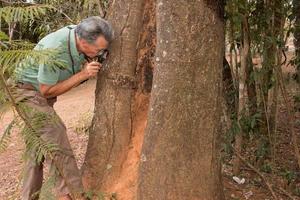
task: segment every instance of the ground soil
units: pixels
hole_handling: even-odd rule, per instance
[[[83,161],[87,143],[88,136],[83,130],[90,121],[93,111],[94,101],[95,79],[83,84],[64,95],[60,96],[55,106],[56,111],[60,115],[67,127],[67,133],[79,166],[80,167]],[[143,134],[146,123],[146,118],[147,98],[142,95],[137,97],[138,101],[135,107],[137,109],[134,127],[134,136],[129,150],[127,159],[123,166],[121,174],[118,183],[112,186],[107,192],[112,193],[116,193],[117,199],[127,200],[131,200],[134,196],[136,189],[136,179],[137,169],[140,158],[140,151],[143,139]],[[6,151],[0,153],[0,200],[18,199],[20,187],[20,180],[22,172],[22,153],[24,149],[23,141],[15,130],[11,137],[11,141]],[[226,199],[235,200],[241,199],[258,200],[271,200],[272,198],[268,190],[263,183],[253,171],[245,166],[241,177],[246,179],[245,183],[240,185],[232,179],[230,162],[223,166],[223,183],[226,195]],[[293,150],[290,144],[290,136],[286,130],[285,123],[279,126],[279,134],[287,135],[286,141],[282,141],[277,145],[283,145],[284,151],[278,152],[279,162],[285,162],[284,158],[288,157],[293,163],[287,166],[295,165],[295,160],[293,157]],[[0,121],[0,136],[4,128],[12,118],[12,112],[8,112]],[[286,120],[286,111],[282,107],[279,112],[280,114],[279,120],[283,121]],[[281,199],[290,199],[282,194]],[[298,126],[297,131],[299,138],[300,129]]]

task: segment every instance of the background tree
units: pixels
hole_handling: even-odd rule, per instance
[[[150,103],[150,110],[141,157],[142,161],[140,165],[138,190],[137,199],[223,199],[220,171],[218,124],[220,118],[221,71],[223,63],[224,44],[223,27],[222,3],[218,1],[209,2],[205,1],[190,2],[180,1],[169,1],[159,0],[157,4],[157,33],[156,64],[153,87]],[[205,41],[209,41],[207,45],[203,45]]]
[[[164,87],[170,86],[179,93],[183,87],[188,88],[202,76],[202,71],[195,71],[188,75],[193,67],[185,64],[188,58],[200,57],[204,61],[208,61],[213,50],[209,49],[204,53],[191,51],[186,52],[184,47],[166,49],[173,45],[170,38],[165,45],[163,36],[176,32],[187,32],[187,28],[191,27],[187,38],[192,38],[182,43],[179,37],[180,44],[198,47],[212,44],[207,40],[195,41],[192,37],[205,22],[193,23],[200,15],[191,4],[185,8],[176,1],[142,1],[130,1],[87,0],[51,1],[35,1],[35,4],[18,1],[0,1],[1,24],[0,29],[0,65],[4,82],[10,77],[15,65],[26,56],[31,55],[45,62],[51,62],[51,54],[39,54],[30,50],[39,39],[67,24],[75,24],[85,17],[100,14],[112,21],[116,29],[116,42],[111,49],[111,56],[97,83],[95,116],[91,130],[84,170],[87,186],[98,191],[112,192],[122,186],[130,196],[118,191],[117,198],[136,199],[138,168],[141,160],[143,170],[148,171],[152,165],[145,167],[150,157],[145,153],[141,156],[141,145],[143,140],[148,111],[150,111],[148,129],[144,149],[152,144],[167,149],[166,139],[172,139],[174,151],[187,155],[192,148],[202,150],[194,143],[183,150],[186,146],[187,136],[181,141],[169,132],[164,139],[159,133],[150,138],[150,131],[165,130],[174,122],[174,127],[182,125],[176,134],[183,130],[183,121],[164,121],[174,116],[167,109],[175,105],[171,97],[199,105],[204,101],[195,102],[197,92],[187,89],[179,98],[168,89],[169,94],[162,101]],[[296,199],[296,195],[300,196],[299,183],[299,147],[297,134],[299,129],[297,103],[298,96],[295,89],[299,86],[289,74],[299,77],[293,70],[299,64],[298,46],[299,6],[297,0],[277,1],[256,0],[252,1],[227,0],[226,13],[226,50],[223,71],[223,97],[221,103],[224,112],[220,122],[227,121],[220,132],[224,139],[222,164],[224,168],[225,192],[228,197],[234,192],[225,182],[232,182],[232,174],[246,178],[246,184],[259,190],[267,196]],[[161,109],[165,115],[161,116],[148,108],[152,85],[156,39],[158,43],[157,79],[153,87],[153,99],[157,99],[150,104],[152,109]],[[4,150],[9,143],[10,130],[19,123],[11,123],[0,138],[0,150]],[[155,10],[158,5],[158,14],[175,10],[170,15],[174,21],[168,24],[165,16],[160,17],[158,32],[161,38],[156,38],[156,14]],[[7,93],[1,80],[0,93],[1,112],[12,105],[7,99]],[[286,49],[290,33],[294,33],[296,51]],[[214,9],[215,1],[200,1],[205,13],[209,12],[204,6]],[[154,186],[149,187],[152,191],[147,191],[141,178],[139,191],[146,191],[146,196],[157,190]],[[188,18],[186,27],[181,28],[180,17],[185,14]],[[169,71],[161,66],[170,66],[177,61],[181,64]],[[173,59],[172,55],[179,56],[174,61],[163,63],[167,58]],[[191,110],[191,114],[177,117],[199,117]],[[188,137],[194,134],[189,125],[186,132]],[[36,16],[27,15],[34,6]],[[173,85],[163,82],[163,78],[174,81]],[[161,170],[173,165],[163,162]],[[214,24],[211,18],[204,30]],[[162,155],[157,151],[153,157],[160,159]],[[252,171],[258,174],[261,179],[254,179]],[[182,110],[183,106],[178,106],[174,111]],[[177,78],[187,76],[184,82]],[[270,192],[264,190],[262,185],[266,185]],[[146,180],[148,175],[140,173]],[[164,178],[172,173],[166,172]],[[215,34],[220,34],[215,27]],[[173,156],[166,150],[168,156]],[[244,198],[242,193],[238,198]],[[169,106],[166,102],[173,102]],[[248,166],[246,171],[243,165]],[[290,98],[294,96],[295,102]]]
[[[296,79],[297,83],[300,83],[300,2],[296,0],[293,0],[294,9],[293,12],[295,19],[295,29],[294,33],[295,39],[294,43],[296,48],[296,63],[295,61],[297,72]]]
[[[289,96],[293,94],[293,81],[289,78],[288,74],[292,67],[289,62],[293,56],[293,51],[286,51],[286,45],[291,45],[288,41],[294,24],[296,5],[292,6],[292,1],[241,1],[229,0],[226,7],[227,27],[227,36],[230,47],[226,55],[234,78],[235,85],[243,85],[244,92],[240,92],[238,104],[244,104],[243,112],[239,112],[240,108],[235,111],[231,118],[231,127],[225,137],[230,140],[227,144],[231,150],[232,143],[235,142],[235,147],[234,154],[238,155],[245,154],[250,163],[263,172],[268,173],[274,173],[270,176],[273,180],[281,173],[295,174],[293,170],[298,169],[297,165],[283,166],[279,155],[281,151],[280,148],[286,137],[284,131],[288,132],[289,136],[293,141],[291,145],[285,146],[286,149],[291,148],[293,153],[289,155],[293,161],[298,160],[299,150],[297,140],[294,134],[297,129],[296,114],[288,107],[291,107]],[[233,160],[233,164],[234,174],[239,174],[241,163],[239,157],[232,156]],[[289,126],[281,122],[283,113],[288,118]],[[294,188],[297,181],[297,176],[294,176],[293,183],[289,186]],[[249,47],[247,55],[245,53],[245,47]],[[258,110],[251,109],[256,106]],[[256,98],[256,102],[251,100]],[[294,9],[294,15],[291,14]],[[246,84],[242,84],[245,80]]]

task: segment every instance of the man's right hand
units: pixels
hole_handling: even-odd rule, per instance
[[[92,61],[94,62],[86,63],[85,63],[83,68],[80,73],[82,73],[83,76],[87,79],[93,77],[95,77],[101,68],[101,64],[98,62]]]
[[[101,64],[98,62],[92,62],[90,63],[86,63],[81,71],[72,76],[68,79],[57,83],[53,85],[49,85],[41,83],[39,85],[40,91],[43,96],[47,98],[54,97],[58,96],[68,91],[72,88],[80,84],[81,82],[86,80],[92,77],[95,77],[101,68]]]

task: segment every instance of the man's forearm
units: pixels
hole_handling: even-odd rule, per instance
[[[78,85],[83,81],[87,79],[87,77],[82,73],[80,72],[76,74],[70,77],[70,78],[60,82],[52,86],[44,85],[45,84],[40,84],[40,90],[43,96],[47,98],[59,96],[59,95],[63,94],[68,91],[74,87]]]

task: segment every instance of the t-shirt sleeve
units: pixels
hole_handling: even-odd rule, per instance
[[[59,69],[55,68],[57,67],[52,67],[48,65],[41,64],[39,67],[38,76],[37,78],[39,83],[45,84],[48,85],[53,85],[57,83],[59,79]]]
[[[47,64],[41,64],[37,67],[39,68],[38,72],[37,77],[38,82],[43,84],[50,85],[55,85],[59,80],[60,73],[60,69],[56,66],[54,66]],[[49,39],[45,41],[45,39],[40,42],[41,43],[37,45],[35,49],[38,50],[49,49],[53,49],[60,50],[61,46],[61,42],[55,41],[53,41],[53,38],[47,38]],[[58,55],[57,59],[60,59]]]

